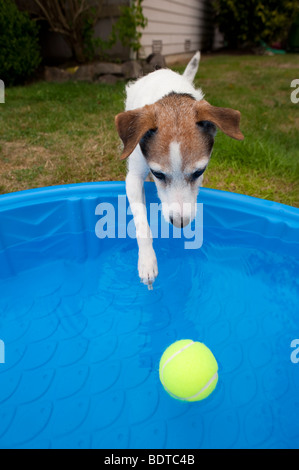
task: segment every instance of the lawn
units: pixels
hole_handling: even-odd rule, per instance
[[[99,84],[75,83],[54,84],[39,82],[28,86],[6,89],[6,103],[0,105],[0,193],[4,193],[45,186],[104,180],[124,180],[126,171],[126,163],[119,160],[121,145],[114,126],[114,116],[123,109],[125,94],[123,81],[114,86]],[[209,55],[203,57],[195,83],[205,92],[205,97],[212,105],[237,108],[242,112],[241,129],[245,136],[244,142],[235,141],[218,131],[212,158],[203,183],[208,187],[250,195],[299,207],[299,105],[291,102],[290,95],[293,90],[290,86],[292,80],[299,77],[299,56],[289,54],[278,56],[239,56]],[[184,67],[176,66],[175,70],[182,71]]]

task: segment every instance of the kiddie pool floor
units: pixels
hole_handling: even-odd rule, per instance
[[[166,239],[154,240],[159,266],[159,275],[151,292],[138,281],[136,239],[98,239],[93,229],[99,217],[94,215],[96,204],[108,198],[114,203],[118,193],[124,193],[124,185],[116,182],[115,186],[77,185],[66,192],[53,188],[53,200],[31,191],[21,199],[18,195],[0,199],[1,237],[1,259],[0,338],[5,346],[5,363],[0,364],[0,448],[67,448],[144,449],[249,448],[299,448],[299,365],[291,360],[291,341],[298,337],[298,240],[298,210],[262,201],[258,215],[247,208],[259,203],[256,199],[203,189],[198,200],[203,203],[204,223],[203,246],[196,250],[186,250],[182,239]],[[190,339],[203,342],[212,350],[219,364],[219,383],[211,396],[201,402],[183,403],[168,396],[159,381],[159,360],[166,347],[177,339]],[[80,214],[80,220],[66,230],[66,218],[74,218],[74,214]],[[237,212],[244,201],[246,223],[241,223]],[[153,185],[147,186],[148,201],[156,200]],[[59,229],[50,231],[54,219]],[[268,226],[274,223],[272,233]]]

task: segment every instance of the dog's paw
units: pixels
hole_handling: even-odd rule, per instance
[[[138,265],[138,269],[139,275],[141,282],[148,286],[149,289],[152,289],[152,285],[156,278],[158,274],[158,269],[156,256],[155,251],[151,248],[152,249],[140,251],[139,254]]]

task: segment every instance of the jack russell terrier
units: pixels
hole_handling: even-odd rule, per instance
[[[243,140],[243,135],[239,129],[240,112],[232,109],[212,106],[204,99],[202,91],[194,88],[193,83],[200,60],[200,51],[191,59],[182,76],[169,69],[161,69],[153,72],[128,85],[126,89],[127,96],[125,106],[126,110],[115,117],[116,128],[124,146],[121,159],[128,159],[126,182],[126,191],[136,227],[136,235],[139,251],[138,270],[141,281],[151,289],[158,272],[156,255],[153,248],[152,235],[147,219],[144,189],[144,182],[151,171],[162,205],[162,212],[166,221],[177,227],[184,227],[195,218],[196,212],[198,191],[203,181],[203,174],[207,167],[211,155],[217,128],[234,139]]]

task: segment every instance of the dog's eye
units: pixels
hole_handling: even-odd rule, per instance
[[[214,123],[205,120],[197,122],[197,124],[198,128],[214,137],[216,135],[217,129]]]
[[[191,176],[191,180],[194,181],[200,177],[204,172],[206,168],[202,169],[201,169],[194,172]]]
[[[158,179],[162,181],[165,181],[166,179],[166,178],[165,174],[161,173],[162,172],[157,172],[151,169],[152,174]]]

